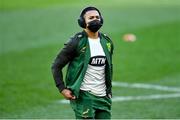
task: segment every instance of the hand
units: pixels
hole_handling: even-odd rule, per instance
[[[61,94],[63,95],[65,99],[69,100],[73,100],[77,98],[72,94],[72,91],[68,89],[63,89],[65,90],[62,90]]]

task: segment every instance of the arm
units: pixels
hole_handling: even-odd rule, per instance
[[[62,70],[66,64],[67,65],[70,61],[74,60],[73,59],[76,55],[77,40],[74,38],[73,38],[66,44],[65,45],[63,49],[62,49],[55,59],[53,64],[52,65],[51,69],[52,69],[53,78],[54,78],[56,86],[66,99],[71,99],[73,97],[72,93],[68,88],[67,90],[63,80],[63,75]]]

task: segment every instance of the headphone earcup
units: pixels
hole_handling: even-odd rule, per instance
[[[102,26],[104,22],[104,21],[102,16],[100,16],[101,22]]]
[[[78,20],[78,23],[80,27],[85,28],[86,28],[86,24],[84,19],[80,17]]]

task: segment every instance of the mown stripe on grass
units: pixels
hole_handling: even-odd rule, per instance
[[[163,86],[150,84],[138,83],[131,83],[133,84],[122,82],[114,82],[112,83],[114,87],[122,87],[131,88],[135,88],[150,89],[164,91],[173,92],[177,92],[179,93],[163,94],[158,94],[146,95],[142,96],[144,95],[138,96],[114,96],[112,99],[113,102],[129,101],[132,100],[132,101],[137,100],[147,100],[160,99],[164,99],[175,98],[180,97],[180,88],[175,87]],[[68,104],[70,102],[67,100],[59,100],[58,103],[64,104]]]

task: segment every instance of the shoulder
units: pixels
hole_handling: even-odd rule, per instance
[[[113,54],[114,48],[113,42],[109,36],[110,35],[108,35],[104,33],[100,33],[102,37],[104,37],[110,44],[111,53]]]
[[[84,33],[83,32],[79,32],[77,33],[73,36],[70,38],[74,40],[79,40],[84,37]]]
[[[83,33],[81,32],[79,32],[77,33],[69,38],[69,39],[65,44],[65,45],[69,44],[73,45],[77,45],[78,44],[80,39],[83,37]]]
[[[112,39],[109,37],[110,36],[105,33],[100,33],[102,37],[103,37],[112,44],[113,44]]]

